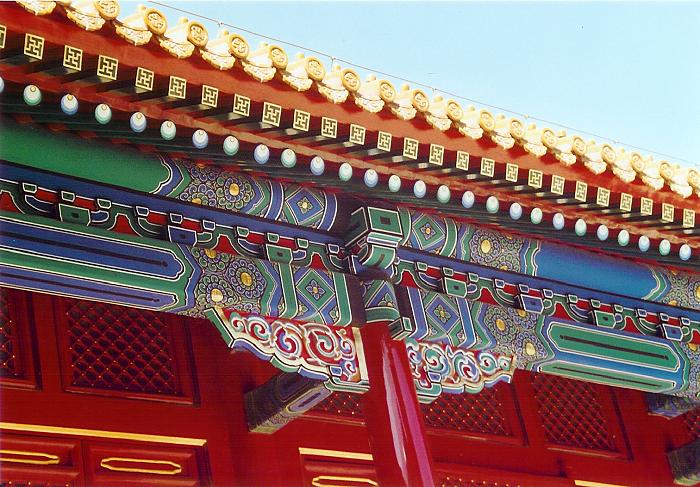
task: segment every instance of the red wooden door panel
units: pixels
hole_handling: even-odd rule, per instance
[[[0,289],[0,424],[1,432],[0,482],[39,485],[318,485],[373,485],[376,479],[358,396],[334,393],[320,407],[270,436],[248,433],[243,406],[243,393],[265,382],[277,370],[247,353],[230,353],[215,328],[205,321],[81,301]],[[513,384],[500,384],[477,395],[446,395],[422,409],[439,485],[571,485],[576,479],[634,486],[672,485],[664,454],[698,434],[696,414],[672,421],[648,415],[642,393],[516,372]],[[342,451],[338,458],[308,453],[308,449]],[[342,452],[361,452],[361,458],[343,456]]]

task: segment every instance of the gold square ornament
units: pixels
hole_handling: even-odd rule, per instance
[[[263,105],[262,122],[273,126],[278,127],[281,121],[282,107],[273,103],[265,102]]]
[[[441,166],[443,165],[444,151],[444,147],[440,145],[432,144],[431,143],[429,153],[429,163]]]
[[[649,198],[642,197],[640,201],[640,211],[641,215],[646,216],[651,216],[653,213],[653,200]]]
[[[674,221],[675,208],[672,204],[662,203],[662,213],[661,218],[662,222],[671,223]]]
[[[575,201],[586,202],[587,198],[587,184],[581,181],[577,181],[576,184],[574,197]]]
[[[154,72],[149,70],[142,67],[138,67],[137,69],[135,81],[135,87],[146,91],[150,91],[153,89],[154,77]]]
[[[695,226],[695,210],[685,209],[683,211],[683,227],[686,228],[694,228]]]
[[[244,117],[248,117],[250,113],[251,100],[247,97],[239,94],[234,94],[234,98],[232,110],[233,113]]]
[[[365,127],[351,123],[350,127],[349,138],[349,142],[359,145],[364,145],[366,131]]]
[[[391,151],[392,141],[392,134],[387,132],[379,131],[378,134],[377,145],[377,149],[387,152]]]
[[[528,173],[528,186],[533,188],[538,189],[542,188],[543,182],[543,172],[535,169],[530,169]]]
[[[610,190],[606,188],[598,187],[597,191],[596,200],[596,204],[599,206],[608,207],[610,198]]]
[[[0,25],[0,49],[4,48],[5,47],[6,35],[6,26],[2,25]]]
[[[457,151],[456,164],[456,168],[467,171],[469,167],[469,160],[470,156],[468,152],[462,151]]]
[[[482,156],[481,163],[480,173],[482,176],[493,177],[495,172],[495,162],[493,159],[483,158]]]
[[[620,210],[624,212],[630,212],[632,211],[633,201],[633,196],[630,194],[625,193],[621,193],[620,198]]]
[[[82,49],[66,45],[64,47],[63,63],[63,67],[73,70],[78,71],[82,69],[83,52]]]
[[[310,113],[303,111],[299,110],[295,110],[293,120],[293,128],[297,130],[303,131],[305,132],[309,130],[310,122]]]
[[[23,53],[27,56],[39,60],[43,59],[44,43],[44,39],[43,37],[27,33],[25,35],[25,39]],[[4,42],[4,34],[3,36],[3,44]]]
[[[218,100],[219,92],[218,88],[212,86],[206,85],[202,85],[201,104],[209,107],[216,108],[218,104]]]
[[[186,79],[174,76],[170,76],[169,83],[168,96],[181,99],[185,99],[186,97],[187,82]]]
[[[505,177],[506,181],[515,183],[518,181],[519,169],[519,165],[512,163],[506,163],[506,170]]]
[[[563,195],[565,187],[565,178],[561,176],[557,175],[552,175],[550,190],[551,193],[559,195]]]
[[[338,122],[334,119],[326,117],[322,117],[321,122],[321,136],[329,138],[333,138],[333,139],[337,137],[337,128]]]
[[[404,138],[403,151],[403,156],[410,159],[416,160],[418,156],[418,152],[419,144],[418,140],[406,137]]]
[[[98,58],[97,72],[97,76],[103,78],[113,80],[117,80],[118,66],[118,59],[101,55]]]

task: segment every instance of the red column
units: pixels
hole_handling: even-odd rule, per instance
[[[434,486],[431,456],[428,450],[421,411],[414,386],[405,346],[403,342],[392,340],[385,325],[369,325],[362,329],[363,345],[370,385],[370,390],[362,397],[362,407],[378,477],[379,483],[382,487],[406,486]]]

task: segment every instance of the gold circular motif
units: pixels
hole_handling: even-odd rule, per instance
[[[188,41],[197,47],[202,48],[206,46],[208,39],[208,33],[205,27],[201,23],[194,21],[190,21],[188,25],[187,32],[187,37]]]
[[[249,273],[245,271],[241,273],[240,278],[241,283],[246,287],[250,288],[253,284],[253,279],[250,273]]]
[[[213,259],[217,257],[217,251],[213,249],[205,249],[205,255],[210,258]]]
[[[506,324],[504,320],[500,318],[497,318],[495,322],[498,329],[498,330],[503,331],[506,329]]]
[[[642,172],[644,169],[645,164],[643,159],[640,154],[636,153],[632,153],[631,158],[631,164],[633,169],[637,172]]]
[[[236,183],[232,183],[229,187],[229,194],[234,197],[239,195],[240,193],[240,188],[238,184]]]
[[[688,346],[688,348],[694,352],[697,352],[699,348],[698,344],[694,343],[689,343]]]
[[[523,138],[525,134],[525,126],[520,121],[516,119],[512,119],[509,124],[509,129],[511,136],[517,139]]]
[[[213,288],[210,295],[212,301],[216,303],[221,302],[224,298],[222,291],[217,288]]]
[[[274,67],[278,69],[286,69],[288,62],[288,57],[285,51],[279,46],[274,45],[269,47],[269,56],[271,60]]]
[[[698,299],[700,299],[700,285],[698,285],[695,289],[695,297]]]
[[[677,306],[678,305],[678,301],[675,299],[669,301],[669,305],[673,306]]]
[[[420,112],[427,112],[429,108],[429,100],[425,93],[420,90],[414,90],[412,98],[412,104],[415,109]]]
[[[392,103],[396,96],[396,91],[392,84],[385,80],[379,81],[379,95],[382,100],[386,103]]]
[[[325,69],[322,63],[317,59],[313,57],[308,57],[306,63],[305,67],[307,75],[309,76],[309,78],[317,82],[322,81],[325,76]]]
[[[580,157],[586,154],[586,144],[584,140],[580,137],[574,136],[572,144],[572,151],[576,156]]]
[[[549,149],[553,149],[556,148],[558,138],[557,137],[553,130],[547,128],[543,130],[541,138],[542,143]]]
[[[167,28],[167,21],[165,17],[162,13],[157,10],[153,8],[148,8],[144,13],[144,21],[148,29],[154,34],[160,36],[164,34]]]
[[[348,91],[353,93],[359,90],[361,83],[360,79],[356,72],[351,69],[347,68],[342,71],[341,80],[343,87]]]
[[[481,252],[484,254],[488,254],[490,253],[492,249],[492,245],[490,241],[491,240],[485,239],[481,242],[480,246]]]
[[[616,160],[616,154],[613,148],[609,144],[604,144],[601,153],[601,157],[606,164],[613,164]]]
[[[519,317],[524,318],[527,316],[527,312],[526,311],[521,309],[517,309],[517,311],[516,311]]]
[[[249,52],[249,46],[245,38],[237,34],[230,34],[228,38],[228,45],[230,54],[239,59],[244,59],[248,56]]]
[[[530,342],[529,341],[525,343],[525,353],[530,356],[534,356],[536,353],[536,349],[534,345]]]
[[[498,269],[504,270],[508,270],[508,266],[506,265],[502,265],[498,267],[500,268]]]
[[[119,5],[117,1],[113,0],[98,0],[94,2],[95,8],[103,19],[108,20],[112,20],[116,19],[119,13]]]
[[[660,175],[665,179],[668,180],[673,178],[674,172],[673,167],[666,161],[661,161],[659,168]]]
[[[191,202],[195,204],[201,204],[202,202],[201,198],[196,197],[191,200]]]
[[[449,119],[455,122],[459,122],[462,118],[464,113],[462,107],[458,103],[453,100],[448,100],[447,104],[446,113]]]
[[[492,114],[486,110],[481,110],[479,117],[479,124],[482,129],[488,132],[495,130],[495,120]]]

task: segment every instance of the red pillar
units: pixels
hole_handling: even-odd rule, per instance
[[[421,411],[414,386],[405,346],[403,342],[392,340],[385,325],[369,325],[362,329],[362,339],[370,386],[370,390],[363,395],[362,407],[379,482],[382,487],[407,486],[434,486],[431,456],[428,450]]]

